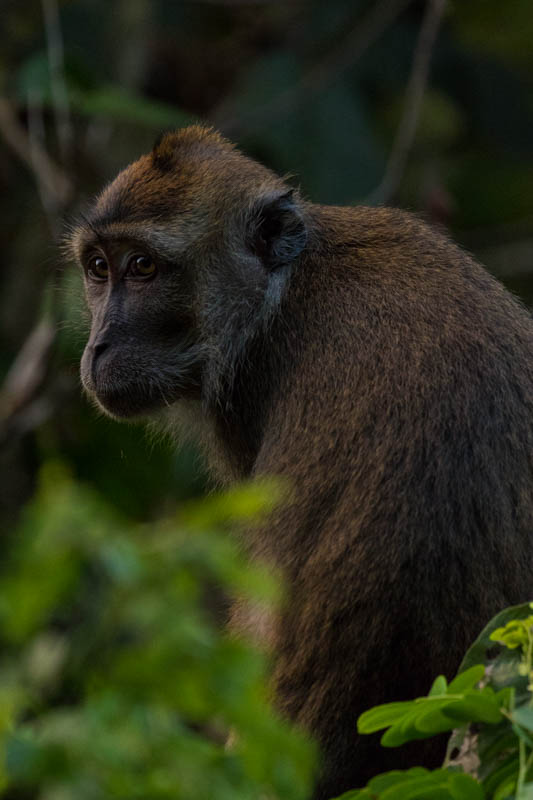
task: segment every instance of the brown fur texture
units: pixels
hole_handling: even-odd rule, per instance
[[[322,800],[364,783],[375,773],[420,763],[435,764],[443,757],[439,745],[424,743],[393,750],[380,749],[376,737],[357,737],[356,717],[371,705],[425,694],[437,673],[453,676],[468,645],[495,611],[532,596],[533,534],[533,324],[527,311],[472,259],[442,235],[409,214],[385,208],[337,208],[308,204],[266,168],[245,157],[213,131],[194,127],[167,136],[106,189],[71,240],[83,264],[96,252],[109,261],[111,279],[96,287],[87,282],[93,326],[82,369],[87,390],[104,409],[119,417],[142,415],[170,404],[166,417],[185,404],[208,433],[208,455],[225,481],[266,474],[287,477],[294,496],[262,529],[250,531],[246,544],[254,557],[278,565],[289,589],[285,610],[272,631],[275,659],[273,676],[278,707],[320,741],[325,763],[313,798]],[[160,268],[153,281],[128,286],[128,257],[139,249],[152,255]]]

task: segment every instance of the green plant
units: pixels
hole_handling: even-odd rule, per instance
[[[174,800],[279,798],[301,800],[308,796],[314,753],[309,742],[282,723],[269,708],[265,656],[224,631],[209,611],[215,586],[229,596],[239,594],[267,607],[278,600],[279,584],[264,571],[247,565],[223,525],[254,518],[274,502],[275,486],[257,485],[182,508],[179,518],[137,527],[112,514],[98,495],[73,481],[62,467],[52,464],[45,469],[37,497],[27,509],[21,528],[10,536],[7,557],[0,572],[0,794],[56,800],[104,800],[115,798],[168,798]],[[225,745],[229,731],[235,743],[229,748]]]
[[[53,463],[44,469],[38,494],[26,510],[20,528],[7,536],[7,554],[0,570],[0,795],[11,798],[32,796],[44,800],[107,800],[111,797],[174,800],[258,800],[263,797],[302,800],[308,797],[316,758],[310,743],[279,720],[269,708],[265,656],[223,630],[211,612],[215,592],[244,596],[266,608],[279,601],[279,584],[267,572],[247,564],[224,527],[255,518],[274,503],[279,489],[273,485],[257,485],[183,506],[178,517],[149,525],[132,525],[112,512],[97,494],[72,480],[63,467]],[[453,730],[443,768],[431,771],[420,767],[378,775],[364,788],[345,793],[342,800],[531,800],[533,796],[533,613],[527,603],[501,612],[485,629],[467,653],[456,678],[448,684],[442,675],[435,680],[427,697],[377,707],[362,714],[358,725],[361,735],[385,729],[381,743],[387,747]],[[225,746],[229,733],[234,744]]]
[[[373,708],[361,715],[358,722],[359,733],[369,734],[386,728],[380,743],[386,747],[395,747],[412,740],[425,738],[448,731],[452,731],[443,768],[432,771],[421,768],[387,773],[374,777],[365,788],[345,793],[342,800],[410,800],[416,798],[429,798],[437,800],[508,800],[531,800],[533,793],[533,627],[532,604],[525,604],[504,610],[490,622],[467,653],[456,678],[449,685],[443,675],[436,678],[427,697],[405,702],[391,703]]]

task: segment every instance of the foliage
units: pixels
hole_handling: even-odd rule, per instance
[[[111,510],[96,492],[73,480],[62,465],[51,461],[42,472],[39,492],[24,514],[19,528],[8,536],[7,554],[0,572],[0,796],[11,799],[37,796],[46,800],[106,800],[110,797],[180,800],[277,798],[301,800],[308,797],[317,757],[310,743],[279,720],[269,708],[265,656],[223,630],[217,610],[222,597],[240,596],[266,609],[280,601],[278,582],[264,570],[247,564],[225,526],[257,518],[277,500],[279,486],[263,483],[182,505],[179,514],[152,524],[133,525]],[[385,729],[381,742],[387,748],[453,730],[444,767],[433,771],[421,767],[375,776],[365,788],[346,793],[341,800],[508,800],[530,800],[533,790],[533,603],[504,610],[486,627],[466,655],[458,675],[449,683],[439,675],[425,698],[379,706],[364,713],[357,722],[360,735]]]
[[[215,589],[269,607],[279,598],[278,584],[268,573],[246,565],[228,534],[219,532],[222,524],[249,519],[268,507],[275,492],[273,486],[259,485],[184,507],[179,517],[148,526],[130,526],[110,511],[96,493],[74,482],[58,464],[48,464],[43,473],[41,487],[11,542],[0,576],[0,784],[10,798],[26,791],[47,800],[94,800],[110,798],[171,798],[175,800],[279,798],[301,800],[307,796],[313,761],[311,745],[274,716],[269,707],[265,678],[266,658],[256,650],[223,631],[209,610]],[[229,732],[234,743],[228,748],[225,743]]]
[[[438,800],[504,800],[530,800],[533,796],[533,626],[532,603],[508,608],[496,616],[483,631],[467,653],[456,678],[448,685],[442,675],[435,680],[427,697],[405,702],[391,703],[376,707],[362,714],[358,721],[358,729],[361,734],[369,734],[387,728],[381,740],[383,747],[395,747],[412,740],[425,738],[448,731],[454,731],[450,740],[444,768],[432,771],[416,768],[404,772],[396,771],[375,777],[364,789],[346,793],[342,800],[408,800],[427,797]]]
[[[413,800],[417,798],[436,800],[482,800],[485,796],[482,789],[477,781],[468,775],[451,772],[445,769],[430,771],[420,767],[416,767],[404,772],[394,771],[373,778],[365,789],[347,792],[338,800]]]

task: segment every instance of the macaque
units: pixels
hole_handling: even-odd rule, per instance
[[[533,323],[526,309],[464,251],[415,216],[396,209],[322,206],[309,202],[273,172],[248,157],[211,129],[196,126],[163,135],[151,152],[126,168],[101,194],[71,236],[70,247],[83,269],[92,326],[81,364],[82,384],[101,409],[116,419],[184,419],[196,429],[214,474],[225,484],[258,476],[278,476],[291,486],[291,497],[267,521],[244,536],[250,556],[281,571],[287,590],[287,601],[267,632],[274,658],[272,684],[277,708],[319,742],[323,761],[313,800],[323,800],[362,785],[375,773],[419,764],[436,766],[443,757],[442,743],[431,740],[389,750],[381,748],[377,736],[357,736],[356,718],[372,705],[426,694],[435,675],[453,676],[467,647],[497,610],[531,598],[533,578]]]

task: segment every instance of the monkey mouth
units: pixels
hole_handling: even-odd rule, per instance
[[[82,368],[82,383],[88,395],[105,414],[117,419],[141,419],[198,391],[198,383],[190,376],[174,377],[172,383],[162,381],[160,375],[138,374],[134,377],[130,375],[113,374],[107,369],[98,369],[87,373]]]
[[[135,352],[129,352],[125,356],[115,349],[111,348],[95,359],[92,350],[89,346],[85,351],[81,361],[80,370],[83,387],[89,396],[103,412],[114,418],[122,419],[141,418],[171,405],[181,399],[199,394],[201,375],[201,364],[196,351],[192,348],[172,351],[172,357],[166,360],[161,358],[161,353],[144,359]]]
[[[117,387],[102,389],[96,389],[88,393],[94,399],[100,409],[110,416],[119,419],[132,419],[137,417],[141,418],[167,405],[171,402],[161,391],[157,392],[153,387],[148,387],[139,382],[123,387]],[[173,397],[172,402],[179,398]]]

